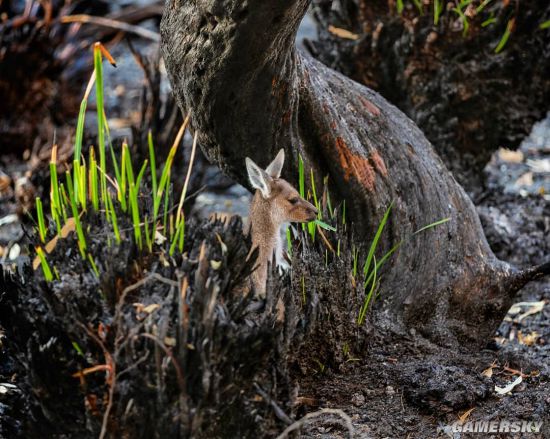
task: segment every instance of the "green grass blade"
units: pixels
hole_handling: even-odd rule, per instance
[[[131,210],[134,233],[135,241],[139,249],[143,248],[142,247],[142,241],[140,221],[139,213],[138,198],[137,190],[135,186],[135,183],[131,182],[129,188],[130,206]]]
[[[449,217],[434,222],[423,227],[413,233],[413,236],[418,234],[422,232],[423,231],[433,228],[437,226],[445,223],[451,220],[451,218]]]
[[[89,171],[89,191],[92,204],[93,208],[96,212],[99,210],[98,184],[97,165],[94,148],[90,148],[89,159],[90,164]]]
[[[113,228],[113,233],[114,233],[117,244],[121,244],[121,238],[119,229],[117,216],[113,203],[111,196],[110,195],[107,199],[110,213],[111,217],[111,221]]]
[[[499,53],[503,50],[508,41],[512,31],[514,24],[514,20],[513,18],[508,21],[505,31],[498,44],[495,48],[494,52],[498,54]]]
[[[38,246],[37,248],[36,246],[36,252],[39,258],[42,269],[45,279],[49,282],[53,280],[53,275],[48,263],[47,262],[44,252],[42,248]]]
[[[100,47],[100,43],[96,43],[94,50],[94,65],[96,76],[96,80],[95,84],[96,88],[97,117],[100,166],[100,177],[101,199],[104,204],[106,203],[107,190],[106,169],[106,153],[105,136],[104,103],[103,75],[102,58]]]
[[[83,140],[83,134],[85,122],[85,117],[87,106],[87,99],[83,99],[81,102],[79,114],[77,122],[77,127],[75,137],[74,160],[79,162],[81,157],[82,146]]]
[[[401,14],[404,8],[403,0],[397,0],[397,10],[398,14]]]
[[[317,225],[323,229],[330,231],[334,231],[333,232],[337,230],[336,228],[330,225],[325,223],[322,221],[318,219],[312,222]]]
[[[369,249],[368,255],[364,265],[363,270],[365,276],[368,274],[373,257],[379,242],[380,237],[389,217],[393,205],[393,201],[387,209],[378,227],[377,231]]]
[[[358,318],[357,323],[360,327],[364,323],[366,314],[367,311],[377,284],[377,264],[375,256],[374,259],[373,276],[372,278],[371,287],[360,310]]]
[[[545,29],[549,29],[550,27],[550,20],[549,20],[542,22],[539,26],[539,28],[543,30]]]
[[[69,199],[71,208],[75,223],[75,228],[77,233],[78,243],[79,248],[81,255],[84,260],[86,259],[86,242],[81,224],[74,192],[73,191],[71,179],[70,172],[66,171],[67,186],[69,194]]]
[[[47,232],[43,210],[43,206],[40,198],[38,197],[37,196],[35,202],[37,214],[37,218],[40,241],[45,244]]]

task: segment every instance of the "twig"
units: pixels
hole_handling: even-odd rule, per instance
[[[292,424],[292,420],[278,405],[257,383],[253,383],[256,390],[264,400],[266,400],[272,407],[277,418],[288,425]]]
[[[176,371],[176,374],[181,393],[185,392],[185,380],[180,366],[170,349],[166,347],[166,346],[163,342],[153,335],[148,333],[143,333],[139,336],[153,340],[165,353],[170,359]]]
[[[155,279],[168,285],[178,288],[179,286],[178,282],[172,280],[164,277],[156,273],[151,273],[146,277],[129,286],[124,289],[121,295],[117,305],[116,315],[119,315],[125,299],[128,293],[135,290],[139,288],[145,284],[151,279]]]
[[[339,409],[334,409],[326,408],[315,412],[308,413],[303,417],[286,428],[276,439],[283,439],[287,438],[289,433],[301,427],[309,420],[320,416],[324,414],[332,414],[341,417],[344,421],[349,434],[349,438],[353,439],[355,432],[354,428],[352,424],[351,419],[346,413]]]
[[[106,27],[125,32],[134,34],[146,39],[156,42],[160,42],[160,36],[157,32],[151,31],[142,27],[133,25],[123,22],[107,18],[88,15],[86,13],[66,16],[61,18],[61,23],[81,23],[92,24],[98,26]]]

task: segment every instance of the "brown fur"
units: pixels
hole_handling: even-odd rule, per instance
[[[249,230],[252,240],[252,248],[259,248],[257,267],[252,276],[252,283],[257,294],[261,297],[265,296],[265,290],[268,262],[280,263],[283,256],[283,251],[280,234],[281,225],[288,222],[308,222],[316,219],[317,209],[313,205],[301,197],[296,189],[286,181],[280,178],[269,180],[270,190],[269,198],[264,198],[260,190],[256,191],[250,206],[249,221]]]

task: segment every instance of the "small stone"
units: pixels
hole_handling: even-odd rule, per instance
[[[352,404],[358,407],[360,407],[364,405],[365,403],[365,396],[361,393],[355,393],[352,395],[351,402]]]
[[[389,396],[391,396],[395,394],[395,391],[393,387],[391,386],[387,386],[386,389],[386,394]]]

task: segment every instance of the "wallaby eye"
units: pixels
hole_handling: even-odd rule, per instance
[[[292,198],[288,200],[290,204],[294,205],[300,200],[296,197],[295,197],[293,198]]]

